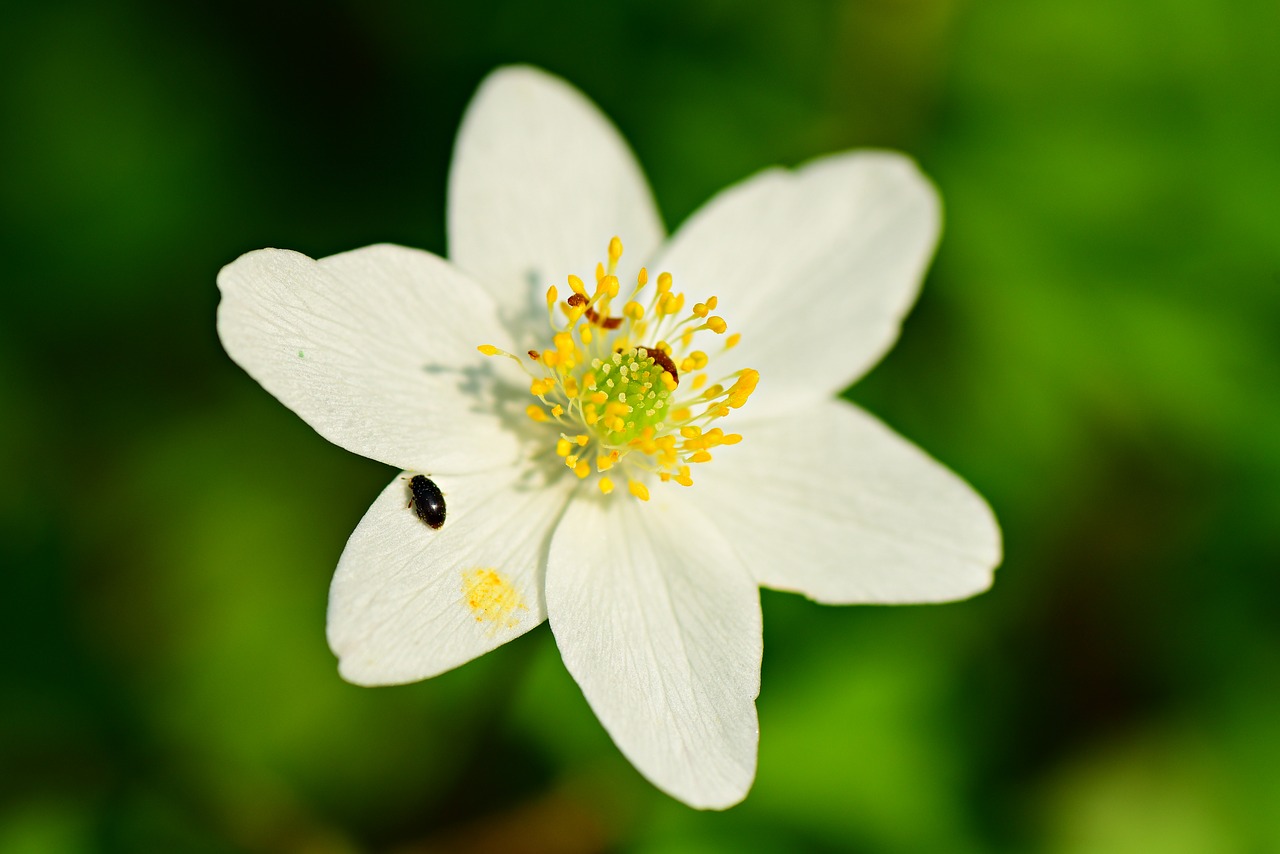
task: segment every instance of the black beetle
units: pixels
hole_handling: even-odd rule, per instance
[[[446,506],[444,497],[438,486],[430,479],[423,475],[419,474],[412,477],[409,482],[412,498],[407,506],[413,506],[417,515],[423,522],[433,529],[438,529],[442,527],[446,518]]]

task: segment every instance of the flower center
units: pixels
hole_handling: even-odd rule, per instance
[[[728,434],[711,423],[744,405],[760,379],[757,371],[745,368],[708,383],[713,356],[696,347],[710,335],[723,336],[728,328],[723,318],[711,314],[718,302],[715,295],[685,311],[685,294],[673,292],[672,275],[663,272],[650,289],[647,270],[640,268],[634,288],[614,315],[621,288],[616,272],[624,247],[617,236],[608,243],[608,263],[596,265],[594,290],[589,291],[580,277],[567,276],[571,294],[562,302],[554,285],[545,295],[552,347],[527,353],[537,368],[532,370],[524,360],[486,343],[477,348],[487,356],[502,355],[517,361],[531,377],[530,393],[539,400],[525,410],[533,421],[560,427],[554,450],[580,480],[596,474],[599,491],[607,495],[614,490],[613,476],[622,472],[632,495],[648,501],[647,476],[692,486],[691,466],[711,461],[713,447],[741,442],[741,434]],[[714,352],[719,354],[737,345],[740,336],[733,333]]]

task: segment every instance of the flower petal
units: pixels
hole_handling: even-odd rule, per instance
[[[760,370],[760,384],[749,405],[753,415],[779,412],[836,394],[870,369],[896,341],[901,321],[914,301],[940,230],[940,206],[935,190],[909,159],[888,152],[853,152],[820,158],[796,171],[768,170],[718,194],[681,227],[652,269],[672,272],[677,287],[700,299],[715,292],[731,331],[742,332],[741,344],[727,354],[729,367],[744,366]]]
[[[494,402],[496,367],[477,352],[477,344],[511,347],[488,295],[446,262],[427,252],[380,244],[315,261],[294,251],[268,249],[248,253],[223,269],[217,280],[223,296],[218,311],[218,331],[226,351],[258,382],[327,439],[355,453],[402,468],[437,473],[476,471],[494,467],[515,458],[517,447],[513,433],[500,422]]]
[[[754,702],[759,690],[762,636],[758,591],[725,540],[692,508],[681,507],[672,494],[641,505],[629,497],[601,500],[574,498],[553,537],[548,562],[546,597],[552,628],[565,663],[600,720],[625,756],[657,787],[698,808],[725,808],[743,799],[755,774],[758,727]]]
[[[427,678],[456,667],[532,629],[546,618],[542,591],[547,540],[571,485],[562,479],[548,488],[514,467],[496,472],[440,478],[437,483],[446,496],[447,520],[437,531],[427,527],[407,505],[410,495],[407,474],[394,480],[376,499],[348,541],[333,580],[329,599],[328,636],[343,678],[360,685],[398,684]]]
[[[740,445],[718,449],[715,462],[702,469],[689,495],[730,539],[761,585],[801,593],[826,604],[940,602],[968,597],[988,588],[1001,557],[1001,535],[989,506],[968,484],[867,413],[842,401],[833,399],[786,418],[751,423]]]
[[[549,284],[563,289],[568,273],[589,277],[615,234],[623,240],[628,258],[645,259],[660,245],[665,233],[641,169],[620,134],[596,106],[567,82],[532,67],[517,66],[498,70],[485,79],[466,112],[456,144],[449,180],[448,222],[450,259],[486,286],[503,307],[513,309],[512,324],[524,317],[540,318],[545,312],[544,295]]]

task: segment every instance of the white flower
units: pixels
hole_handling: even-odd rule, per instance
[[[503,68],[486,79],[463,120],[449,183],[449,259],[385,244],[316,260],[274,248],[248,253],[221,271],[218,329],[227,353],[270,392],[336,445],[405,470],[375,500],[342,553],[329,597],[328,636],[345,678],[361,685],[403,684],[447,671],[549,620],[566,665],[622,753],[659,788],[695,807],[725,808],[743,798],[755,774],[762,635],[758,585],[799,592],[825,603],[937,603],[987,589],[1000,556],[1000,534],[988,506],[964,482],[869,415],[833,396],[870,369],[894,342],[937,241],[940,208],[935,192],[908,159],[887,152],[850,152],[824,157],[795,170],[769,169],[717,195],[668,239],[635,158],[607,119],[575,89],[537,69]],[[429,475],[447,496],[447,521],[435,531],[407,507],[414,473]]]

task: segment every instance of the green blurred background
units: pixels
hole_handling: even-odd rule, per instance
[[[1,644],[7,655],[0,706],[0,851],[1105,852],[1280,852],[1280,31],[1275,0],[893,0],[746,5],[728,0],[675,3],[171,3],[128,0],[7,5],[0,41],[0,222],[5,306],[0,312]],[[615,751],[563,669],[546,626],[462,669],[417,686],[368,691],[341,682],[323,636],[328,579],[348,533],[393,472],[327,444],[228,361],[215,338],[216,271],[243,251],[277,245],[319,256],[385,240],[444,251],[445,174],[460,113],[485,72],[518,60],[564,75],[601,104],[636,148],[672,227],[716,190],[760,168],[855,146],[892,146],[916,156],[941,187],[948,215],[941,251],[897,349],[850,395],[968,478],[993,504],[1006,532],[1007,558],[992,592],[962,605],[910,608],[829,608],[766,592],[760,769],[749,800],[725,814],[692,812],[650,788]]]

